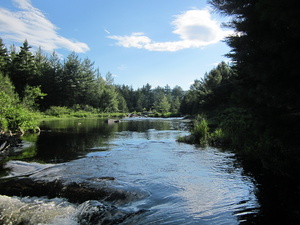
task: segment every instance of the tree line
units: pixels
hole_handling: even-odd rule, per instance
[[[2,94],[10,97],[15,106],[17,101],[30,111],[52,112],[55,116],[57,111],[62,112],[68,108],[88,111],[109,113],[118,112],[124,113],[131,112],[151,112],[160,115],[179,115],[180,105],[184,95],[184,92],[181,87],[177,86],[172,89],[169,86],[152,88],[150,84],[147,84],[142,87],[135,90],[129,85],[115,85],[113,76],[109,71],[104,77],[100,74],[99,69],[94,67],[94,62],[87,58],[81,59],[76,53],[71,52],[63,61],[56,52],[49,54],[45,54],[40,48],[33,52],[29,44],[26,39],[18,51],[13,44],[8,50],[0,37],[0,82],[8,87],[1,90]],[[7,94],[7,89],[12,90]]]

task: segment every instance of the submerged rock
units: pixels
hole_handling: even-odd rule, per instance
[[[106,186],[97,188],[90,186],[84,183],[78,183],[74,182],[65,184],[60,180],[55,180],[50,182],[38,180],[34,180],[30,178],[24,177],[26,178],[12,178],[8,179],[0,180],[0,193],[4,195],[13,196],[38,196],[36,197],[46,196],[50,198],[60,197],[65,198],[70,202],[75,203],[81,203],[85,201],[93,199],[96,200],[103,200],[108,202],[123,203],[127,203],[137,199],[142,198],[137,193],[111,187]]]
[[[128,212],[117,208],[117,207],[104,204],[98,201],[92,200],[85,202],[78,207],[78,212],[77,217],[78,223],[82,225],[99,224],[108,224],[106,225],[118,224],[122,223],[126,220],[132,218],[130,217],[136,216],[144,212],[146,212],[146,210],[140,210],[136,212]]]

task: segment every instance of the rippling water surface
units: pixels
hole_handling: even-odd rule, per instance
[[[46,181],[61,180],[67,183],[73,182],[91,187],[97,187],[105,185],[124,190],[136,196],[125,201],[113,201],[108,204],[125,212],[140,212],[122,220],[122,224],[239,224],[245,222],[257,213],[260,206],[255,196],[256,188],[252,178],[244,174],[243,170],[232,153],[209,147],[204,148],[176,142],[177,137],[186,135],[188,122],[179,119],[124,119],[121,123],[108,125],[101,120],[86,120],[51,122],[45,123],[40,127],[44,130],[39,137],[34,148],[35,153],[29,162],[13,160],[6,165],[11,168],[6,177],[25,175],[33,179]],[[0,218],[4,221],[18,224],[17,218],[26,218],[28,223],[35,224],[89,224],[78,221],[78,215],[82,213],[83,203],[71,203],[60,197],[54,199],[31,197],[9,197],[0,195]]]

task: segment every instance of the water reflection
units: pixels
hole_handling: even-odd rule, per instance
[[[85,155],[87,151],[92,151],[94,146],[105,146],[106,142],[113,136],[115,131],[118,129],[117,126],[108,126],[103,119],[86,119],[84,120],[60,120],[44,122],[40,125],[42,131],[36,143],[37,153],[34,160],[39,160],[45,162],[54,162],[56,163],[69,161]]]
[[[131,131],[142,132],[145,134],[145,138],[149,140],[155,135],[158,139],[160,134],[156,132],[151,132],[151,130],[176,130],[183,129],[182,124],[177,120],[149,119],[150,120],[140,119],[124,119],[121,123],[107,124],[104,119],[83,119],[79,120],[61,120],[45,121],[41,123],[40,127],[42,131],[38,137],[35,146],[31,149],[36,151],[35,153],[26,157],[31,158],[37,161],[41,161],[47,163],[51,162],[58,163],[66,162],[84,156],[87,152],[94,151],[99,151],[99,145],[102,151],[110,148],[108,144],[109,140],[113,138],[117,132],[128,131],[128,134],[133,135],[135,134]]]

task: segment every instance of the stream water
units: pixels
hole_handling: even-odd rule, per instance
[[[245,172],[233,153],[210,147],[202,147],[176,142],[177,137],[187,134],[188,122],[180,118],[170,119],[127,118],[116,124],[106,124],[102,119],[71,120],[43,122],[41,126],[42,132],[36,139],[35,145],[24,151],[21,159],[15,158],[9,161],[6,166],[6,171],[0,180],[25,177],[37,181],[48,182],[59,181],[66,185],[77,184],[94,190],[98,188],[120,193],[125,193],[123,197],[111,199],[111,194],[101,199],[70,200],[62,194],[51,198],[44,196],[14,196],[0,195],[0,224],[155,224],[229,224],[259,224],[257,219],[262,213],[262,207],[257,196],[259,191],[255,179]]]

